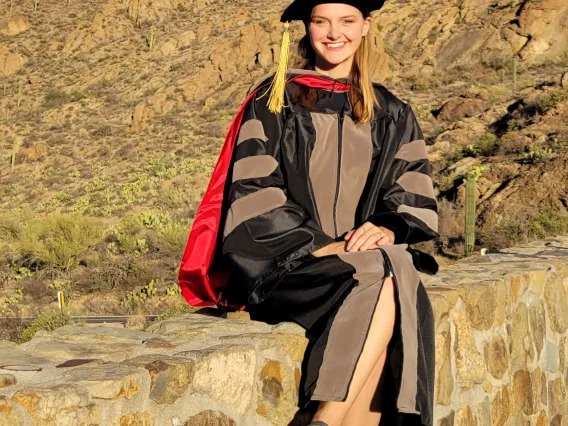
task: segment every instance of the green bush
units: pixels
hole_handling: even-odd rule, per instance
[[[488,157],[493,155],[499,143],[497,136],[491,133],[486,133],[474,144],[468,145],[463,151],[464,156],[479,157]]]
[[[527,107],[530,111],[533,109],[541,115],[545,114],[550,110],[558,106],[562,102],[568,101],[568,94],[563,91],[554,91],[547,93],[540,96],[533,102],[528,104]]]
[[[564,210],[557,207],[542,207],[532,212],[527,212],[519,217],[513,217],[501,224],[487,227],[482,232],[482,244],[492,250],[514,246],[518,244],[559,235],[566,235],[568,232],[568,215]]]
[[[155,284],[160,284],[164,281],[158,278],[158,279],[152,281],[145,286],[137,290],[134,290],[126,294],[121,301],[121,305],[125,307],[130,307],[137,304],[144,303],[153,298],[157,296],[158,290]]]
[[[26,327],[19,337],[19,342],[22,343],[26,342],[32,339],[33,337],[39,330],[52,331],[58,328],[69,324],[71,320],[68,314],[58,310],[44,311]]]
[[[69,102],[76,102],[82,99],[86,98],[86,95],[80,92],[74,91],[70,93],[60,90],[56,89],[52,89],[45,95],[44,102],[44,107],[49,109],[55,107],[63,105]]]
[[[522,159],[522,163],[527,164],[533,164],[533,165],[542,163],[547,162],[556,157],[556,154],[551,148],[535,147],[528,150],[526,156]]]
[[[181,256],[184,250],[187,240],[189,234],[190,224],[177,222],[173,222],[157,229],[155,235],[151,235],[152,241],[152,246],[156,248],[160,253],[176,257],[176,258]]]
[[[20,263],[26,264],[38,264],[43,267],[64,271],[69,271],[78,266],[82,260],[102,242],[104,231],[102,223],[98,219],[72,214],[54,214],[48,217],[35,219],[21,228],[17,239],[13,240],[10,244],[13,253],[21,257]]]
[[[193,313],[198,309],[187,304],[183,304],[169,309],[164,312],[157,317],[154,321],[162,321],[170,318],[176,316],[188,313]]]

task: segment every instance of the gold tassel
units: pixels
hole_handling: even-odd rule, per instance
[[[288,67],[290,39],[289,26],[289,22],[285,22],[284,27],[283,40],[282,40],[279,64],[278,68],[274,76],[269,89],[270,93],[268,104],[269,110],[274,113],[280,113],[283,107],[285,90],[286,76]]]

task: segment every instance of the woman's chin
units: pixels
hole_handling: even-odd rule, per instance
[[[329,54],[329,52],[320,52],[320,57],[322,57],[326,61],[329,66],[336,66],[343,63],[344,62],[348,59],[349,59],[350,55],[345,55],[343,52],[341,55],[337,54]]]

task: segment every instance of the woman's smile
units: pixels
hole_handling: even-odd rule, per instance
[[[329,51],[338,51],[344,48],[346,44],[346,42],[340,42],[338,43],[323,43]]]

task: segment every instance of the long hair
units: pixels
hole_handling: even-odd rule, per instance
[[[362,37],[361,44],[355,53],[351,70],[348,79],[348,84],[352,85],[347,97],[352,107],[353,119],[354,123],[366,123],[371,121],[374,117],[374,106],[380,107],[379,103],[374,90],[369,65],[369,58],[371,50],[371,43],[369,35]],[[315,66],[316,57],[316,53],[310,41],[309,30],[309,23],[305,20],[306,35],[298,42],[298,52],[301,58],[300,62],[296,67],[302,69],[308,69]],[[303,99],[314,98],[304,93]]]

